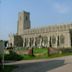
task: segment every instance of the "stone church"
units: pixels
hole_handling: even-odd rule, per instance
[[[70,23],[68,24],[54,25],[46,27],[39,28],[31,29],[30,14],[29,12],[23,11],[24,12],[20,12],[18,17],[17,32],[15,35],[11,34],[10,36],[9,34],[9,41],[8,39],[9,45],[9,46],[18,47],[22,47],[26,48],[33,47],[39,48],[46,47],[61,48],[71,48],[72,44],[72,24]]]

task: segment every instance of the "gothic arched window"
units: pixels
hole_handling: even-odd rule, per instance
[[[28,42],[28,38],[25,38],[25,46],[27,46]]]
[[[52,36],[52,44],[55,44],[56,42],[56,37],[54,36]]]
[[[60,43],[63,44],[64,44],[64,40],[65,40],[63,35],[61,35],[60,38]]]
[[[45,44],[47,44],[48,40],[49,39],[45,36],[44,35],[43,39],[42,39]]]

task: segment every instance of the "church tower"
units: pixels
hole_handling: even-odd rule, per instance
[[[30,13],[25,11],[21,12],[19,14],[18,20],[17,33],[19,35],[23,34],[23,31],[27,29],[30,29],[31,25],[30,24]]]

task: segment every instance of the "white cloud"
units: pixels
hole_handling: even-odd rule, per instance
[[[55,10],[59,12],[60,13],[65,13],[69,12],[69,7],[66,5],[58,3],[56,3],[52,6],[54,6]]]

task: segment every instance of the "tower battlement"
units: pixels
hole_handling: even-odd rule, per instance
[[[23,34],[23,31],[27,29],[30,29],[30,25],[31,27],[30,22],[30,13],[25,11],[19,13],[18,21],[17,34],[19,35]]]

